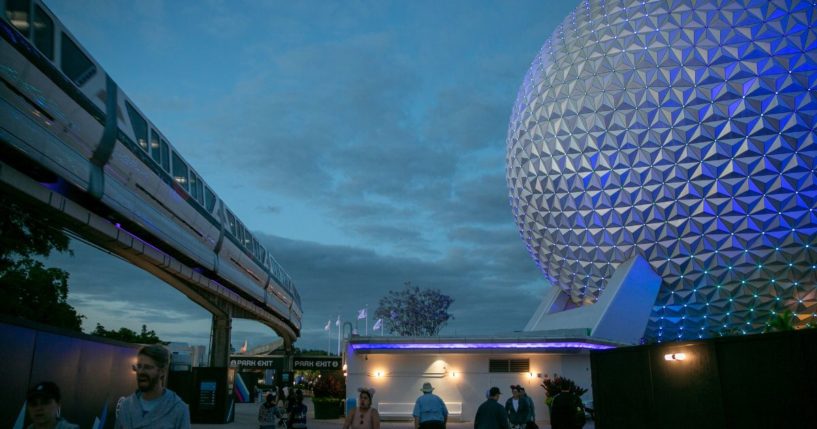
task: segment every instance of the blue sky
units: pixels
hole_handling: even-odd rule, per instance
[[[327,337],[322,328],[329,318],[353,319],[357,309],[367,306],[373,311],[382,296],[409,281],[416,286],[437,288],[456,299],[450,310],[454,317],[442,335],[468,335],[522,330],[548,285],[525,250],[512,218],[505,181],[505,138],[512,105],[523,77],[540,47],[578,2],[552,1],[161,1],[117,2],[82,0],[50,0],[46,4],[289,272],[302,295],[304,314],[302,336],[296,347],[326,348]],[[126,326],[137,330],[144,322],[164,339],[206,344],[210,334],[209,314],[159,280],[108,255],[74,241],[75,256],[56,255],[51,262],[72,272],[69,301],[86,317],[86,330],[100,322],[108,328]],[[259,323],[235,320],[232,343],[263,344],[276,336]]]

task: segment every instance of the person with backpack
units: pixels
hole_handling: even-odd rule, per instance
[[[569,388],[565,386],[554,398],[551,405],[551,429],[574,429],[584,427],[584,411],[583,404],[580,398],[569,390]]]

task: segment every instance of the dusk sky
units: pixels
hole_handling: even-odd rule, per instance
[[[354,322],[356,310],[367,306],[372,314],[380,298],[408,282],[423,288],[437,288],[455,299],[450,311],[454,316],[441,335],[493,334],[523,329],[548,285],[526,251],[512,218],[505,178],[505,138],[513,102],[522,79],[541,46],[578,1],[137,1],[49,0],[48,6],[291,275],[303,299],[303,328],[296,347],[327,349],[325,323],[338,317]],[[83,325],[87,332],[99,322],[109,328],[154,329],[163,340],[209,344],[210,314],[158,279],[107,254],[73,240],[74,256],[56,255],[49,262],[71,272],[69,302],[87,317]],[[274,340],[274,332],[259,323],[235,319],[231,340],[237,348],[247,339],[251,347]]]

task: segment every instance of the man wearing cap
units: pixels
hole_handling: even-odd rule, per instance
[[[129,396],[121,399],[117,406],[115,429],[190,429],[190,418],[188,406],[172,391],[164,387],[169,361],[169,352],[163,347],[158,345],[142,346],[137,355],[137,364],[132,366],[136,374],[138,390]]]
[[[447,422],[448,412],[447,408],[443,400],[438,396],[432,393],[434,389],[429,382],[423,384],[421,391],[424,393],[417,399],[413,410],[414,424],[415,429],[444,429]]]
[[[509,425],[508,416],[504,406],[498,403],[500,395],[500,391],[498,387],[491,387],[486,395],[487,399],[479,407],[476,414],[474,422],[474,429],[509,429]]]
[[[531,410],[528,402],[525,398],[522,387],[518,385],[510,385],[512,397],[507,400],[505,404],[505,408],[508,415],[509,421],[512,429],[524,429],[528,422],[531,421]]]
[[[61,397],[59,389],[55,383],[46,381],[38,384],[28,391],[26,398],[26,405],[29,417],[32,422],[27,429],[79,429],[78,425],[73,424],[68,422],[60,416],[61,412]]]

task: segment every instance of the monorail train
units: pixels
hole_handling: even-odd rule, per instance
[[[0,152],[5,158],[20,157],[54,174],[52,187],[90,201],[106,211],[105,216],[150,237],[150,243],[185,261],[193,268],[213,276],[239,293],[271,309],[299,334],[302,313],[299,296],[289,276],[244,225],[100,66],[40,0],[0,0],[3,14],[0,24]]]

